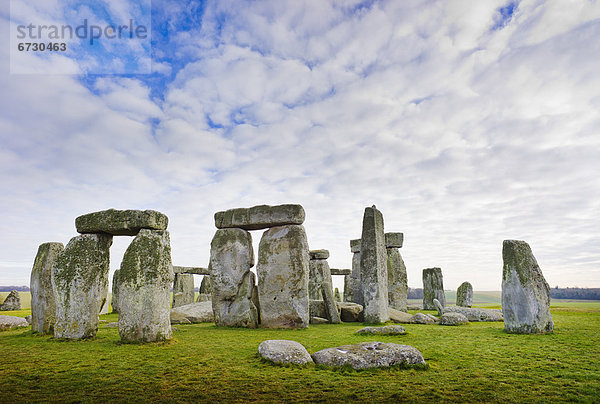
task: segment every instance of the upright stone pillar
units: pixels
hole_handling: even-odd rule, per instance
[[[456,301],[456,306],[465,307],[471,307],[473,298],[473,289],[472,285],[468,282],[463,282],[457,290]]]
[[[403,233],[385,233],[385,238],[387,254],[388,288],[388,299],[389,307],[402,311],[407,311],[408,288],[406,267],[399,250],[403,244]]]
[[[387,271],[387,257],[385,243],[383,215],[374,206],[365,208],[363,223],[360,252],[361,256],[360,263],[360,281],[362,285],[364,305],[364,320],[368,323],[381,323],[389,320],[388,304]]]
[[[259,297],[261,309],[261,325],[266,328],[306,328],[309,324],[308,276],[309,272],[309,252],[306,234],[303,225],[286,225],[270,228],[264,232],[259,246],[257,270]]]
[[[437,299],[444,308],[446,305],[446,300],[443,285],[443,278],[441,268],[436,267],[432,268],[427,268],[423,270],[423,306],[425,310],[436,310],[436,307],[432,299]]]
[[[352,263],[352,271],[351,275],[352,281],[352,298],[350,301],[364,306],[364,299],[362,286],[360,269],[361,253],[361,239],[355,239],[350,241],[350,247],[353,254]]]
[[[513,240],[504,240],[503,246],[502,308],[506,332],[522,334],[553,333],[554,324],[549,310],[550,302],[550,289],[532,252],[530,247],[525,241]]]
[[[252,237],[248,231],[236,228],[218,229],[211,243],[211,251],[209,268],[212,286],[212,304],[216,325],[221,326],[256,328],[258,324],[258,312],[252,300],[252,293],[255,282],[255,275],[249,270],[254,264],[254,256],[252,244]]]
[[[309,263],[309,284],[308,282],[309,298],[311,300],[323,300],[322,288],[323,280],[323,276],[321,272],[318,268],[318,263],[316,262],[323,258],[317,258],[317,254],[320,257],[325,255],[325,251],[327,252],[326,256],[329,257],[329,252],[326,250],[310,250],[309,253],[310,260]]]
[[[330,268],[327,261],[329,254],[329,250],[314,250],[309,252],[310,260],[310,272],[314,275],[316,286],[319,290],[325,305],[328,320],[332,323],[341,323],[340,314],[338,311],[333,290],[333,286]],[[320,299],[311,299],[312,300],[322,300]]]
[[[345,275],[344,278],[343,301],[346,302],[351,302],[353,301],[354,289],[354,283],[352,275]]]
[[[63,243],[52,242],[40,245],[35,259],[31,274],[30,281],[32,321],[32,331],[42,334],[53,334],[56,317],[56,303],[51,280],[52,268],[59,254],[65,249]]]
[[[172,308],[194,303],[195,292],[194,287],[194,274],[177,273],[173,284],[173,299]]]
[[[115,270],[113,274],[112,283],[112,292],[111,301],[112,313],[118,313],[118,303],[119,281],[119,270]]]
[[[118,299],[119,319],[118,323],[121,340],[125,342],[150,342],[168,340],[172,338],[172,332],[170,324],[170,291],[174,278],[171,257],[171,252],[169,232],[165,230],[159,230],[141,229],[125,252],[119,273],[119,286]]]
[[[209,275],[205,275],[202,280],[201,283],[199,290],[199,295],[197,301],[198,302],[208,301],[212,301],[212,287],[211,280]]]
[[[109,259],[109,250],[112,243],[112,236],[107,234],[83,234],[70,240],[63,252],[59,254],[53,267],[51,276],[54,294],[56,299],[56,321],[54,329],[55,338],[74,339],[90,338],[95,336],[98,328],[100,307],[108,289]]]

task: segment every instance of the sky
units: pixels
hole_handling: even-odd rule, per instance
[[[421,287],[423,268],[442,267],[445,289],[455,289],[466,280],[477,290],[501,290],[503,239],[527,240],[550,286],[600,288],[600,0],[377,1],[230,1],[154,0],[146,11],[125,0],[97,1],[108,13],[74,0],[31,0],[24,10],[13,0],[13,16],[8,1],[0,3],[0,194],[0,285],[27,285],[38,245],[51,241],[66,243],[77,234],[74,224],[76,216],[105,209],[155,209],[169,216],[173,265],[208,266],[215,211],[264,204],[300,203],[306,211],[305,225],[310,249],[329,249],[331,268],[351,268],[350,239],[360,238],[364,207],[375,205],[383,213],[386,232],[404,232],[403,257],[407,267],[409,287]],[[12,30],[18,21],[67,22],[89,17],[91,22],[124,21],[130,16],[151,23],[151,37],[144,42],[105,43],[94,57],[75,46],[62,54],[17,53]],[[118,268],[130,237],[115,237],[111,253],[111,272]],[[252,232],[256,252],[262,231]],[[36,67],[37,58],[45,58],[43,68]]]

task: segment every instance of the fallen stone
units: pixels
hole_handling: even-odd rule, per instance
[[[451,312],[443,314],[440,318],[439,323],[441,325],[455,326],[467,324],[469,323],[467,317],[462,314],[458,313]]]
[[[355,303],[349,302],[344,302],[342,303],[338,303],[341,313],[341,320],[344,322],[363,322],[364,319],[363,314],[363,306]]]
[[[174,278],[172,267],[169,231],[163,230],[156,230],[142,229],[128,247],[124,255],[119,272],[119,290],[118,295],[119,321],[119,332],[122,342],[151,342],[168,340],[172,338],[172,332],[170,324],[170,291]]]
[[[185,305],[170,310],[170,323],[179,323],[183,324],[188,323],[201,323],[214,322],[214,314],[212,308],[212,302],[206,301],[207,302],[196,303]]]
[[[89,233],[106,233],[114,235],[136,236],[141,229],[166,230],[168,223],[168,217],[160,212],[152,210],[120,210],[110,209],[108,210],[91,213],[77,217],[75,221],[77,231],[82,234]]]
[[[316,317],[327,318],[327,311],[325,303],[323,300],[311,300],[313,299],[309,300],[309,313],[310,317]]]
[[[503,246],[502,308],[504,317],[505,330],[509,333],[526,334],[549,333],[553,332],[554,324],[549,310],[550,302],[550,289],[532,252],[531,248],[525,241],[513,240],[504,240]]]
[[[390,233],[385,233],[385,244],[386,248],[401,248],[403,245],[403,233],[395,232],[388,232]]]
[[[407,311],[408,288],[406,267],[398,248],[393,247],[389,247],[386,249],[387,253],[387,263],[388,285],[388,303],[389,307],[402,311]],[[393,234],[403,234],[401,233],[390,233]]]
[[[378,342],[365,342],[354,345],[345,345],[333,348],[329,348],[316,352],[312,355],[313,361],[317,364],[321,364],[333,367],[340,367],[348,365],[357,370],[372,368],[376,368],[403,365],[426,365],[425,361],[421,353],[412,346]]]
[[[25,318],[5,315],[0,315],[0,331],[4,331],[20,327],[26,327],[30,325]]]
[[[383,215],[374,207],[367,207],[364,212],[361,242],[360,276],[362,287],[364,306],[364,320],[368,323],[383,323],[389,320],[388,304],[387,269],[387,256],[385,244]]]
[[[329,251],[325,249],[320,249],[322,250],[309,250],[309,255],[311,260],[324,260],[328,259],[330,255]]]
[[[40,245],[34,262],[30,278],[31,307],[32,313],[32,331],[42,334],[53,334],[54,330],[54,324],[56,320],[56,303],[51,280],[52,268],[58,256],[64,249],[63,243],[51,243],[53,242]]]
[[[435,319],[435,317],[421,313],[417,313],[412,316],[412,320],[411,322],[415,324],[424,324],[428,325],[437,323],[437,319]]]
[[[117,328],[118,326],[118,322],[112,322],[105,324],[104,328]]]
[[[445,313],[453,312],[462,314],[471,322],[487,322],[504,321],[503,314],[501,310],[494,309],[472,308],[452,306],[447,306],[443,308]]]
[[[118,269],[114,271],[112,281],[112,288],[111,303],[112,313],[118,313],[118,304],[119,282],[119,273],[120,271]]]
[[[288,225],[270,228],[264,232],[259,245],[257,269],[259,297],[261,309],[260,316],[262,327],[267,328],[307,328],[309,323],[309,309],[308,286],[309,264],[308,244],[304,227],[300,225]]]
[[[390,320],[396,323],[412,323],[412,315],[408,313],[391,308],[389,308],[389,310]]]
[[[437,267],[429,268],[424,269],[422,274],[423,278],[423,306],[424,310],[436,310],[435,306],[433,302],[434,298],[439,300],[443,307],[446,305],[446,301],[443,286],[443,278],[441,269]]]
[[[456,302],[456,306],[467,307],[471,308],[473,297],[473,289],[472,285],[468,282],[463,282],[457,290]]]
[[[301,225],[305,219],[305,211],[301,205],[291,204],[274,206],[262,205],[249,208],[240,208],[214,213],[215,225],[218,229],[229,228],[240,228],[246,230],[257,230],[288,225]]]
[[[25,318],[25,319],[30,326],[32,323],[32,315],[27,315]]]
[[[261,343],[258,348],[258,352],[261,357],[272,362],[279,364],[287,364],[302,365],[314,362],[306,349],[306,348],[296,341],[284,340],[266,340]]]
[[[19,293],[15,290],[14,290],[9,293],[4,301],[4,303],[0,305],[0,311],[10,311],[21,310],[21,302]]]
[[[195,294],[194,285],[194,275],[190,274],[178,273],[175,277],[173,285],[173,295],[172,308],[188,304],[194,303]]]
[[[328,319],[320,317],[310,317],[310,324],[326,324],[331,322]]]
[[[434,306],[437,311],[438,311],[438,315],[440,316],[444,314],[444,308],[441,303],[440,303],[438,299],[433,299]]]
[[[365,327],[357,331],[356,330],[356,334],[362,334],[383,335],[402,335],[406,334],[406,330],[402,326],[394,325],[386,325],[388,326],[372,327]]]
[[[99,313],[108,291],[109,257],[109,250],[112,243],[112,236],[107,234],[84,234],[71,239],[62,253],[58,255],[53,267],[51,276],[56,305],[56,320],[54,328],[54,338],[71,339],[93,338],[97,332],[99,320]]]

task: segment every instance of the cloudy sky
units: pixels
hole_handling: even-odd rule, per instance
[[[350,239],[360,238],[363,209],[374,204],[383,212],[386,230],[405,233],[404,254],[410,287],[420,287],[422,268],[441,266],[447,290],[468,279],[476,290],[500,290],[502,266],[501,249],[504,238],[528,240],[550,286],[600,287],[600,0],[378,1],[209,1],[153,0],[152,5],[151,74],[87,74],[82,59],[64,57],[54,62],[81,74],[18,74],[11,70],[10,2],[1,2],[0,91],[0,285],[26,285],[38,245],[52,240],[67,243],[75,234],[74,217],[102,209],[155,209],[169,215],[174,265],[207,266],[216,210],[261,204],[302,203],[308,215],[305,224],[311,249],[329,249],[331,267],[351,267]],[[59,0],[28,1],[30,21],[58,21],[67,13]],[[110,268],[117,269],[130,237],[115,238]],[[113,10],[131,11],[126,0],[102,1]],[[262,232],[253,232],[256,246]]]

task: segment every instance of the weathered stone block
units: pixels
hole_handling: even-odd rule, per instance
[[[109,259],[109,250],[112,243],[112,236],[107,234],[84,234],[71,239],[62,253],[58,255],[53,267],[51,277],[56,303],[56,321],[53,334],[56,338],[73,339],[91,338],[97,334],[100,310],[108,289]]]
[[[403,233],[395,232],[388,232],[390,233],[385,233],[385,242],[386,248],[401,248],[403,245]]]
[[[175,278],[173,286],[173,295],[172,308],[194,303],[195,294],[194,285],[194,275],[190,274],[178,273],[180,274],[175,274]]]
[[[15,290],[12,290],[1,305],[0,306],[0,311],[10,311],[21,310],[21,302],[19,293]]]
[[[172,338],[172,332],[170,324],[170,291],[174,278],[172,267],[169,231],[163,230],[156,230],[142,229],[134,239],[125,252],[119,272],[119,290],[118,294],[119,322],[119,333],[123,342],[148,342],[168,340]]]
[[[457,290],[456,305],[462,307],[471,307],[473,298],[473,289],[472,285],[468,282],[463,282]]]
[[[388,284],[388,301],[389,307],[402,311],[407,311],[408,288],[406,267],[398,248],[390,247],[392,248],[387,248],[387,262]],[[391,233],[394,234],[402,234],[400,233]]]
[[[51,242],[40,245],[35,259],[30,278],[31,305],[32,315],[32,331],[42,334],[53,334],[56,317],[56,303],[51,279],[52,269],[57,258],[64,249],[63,243]]]
[[[354,240],[350,240],[350,248],[352,253],[359,253],[361,250],[361,239],[352,239]]]
[[[250,208],[239,208],[215,213],[215,226],[220,229],[227,228],[240,228],[246,230],[257,230],[286,225],[301,225],[305,219],[305,211],[301,205],[291,204],[274,206],[261,205]]]
[[[209,268],[211,272],[212,299],[215,322],[218,326],[243,327],[254,328],[258,327],[258,312],[252,300],[252,292],[255,282],[255,275],[249,270],[254,264],[254,256],[252,244],[252,238],[249,232],[241,229],[234,228],[230,229],[218,229],[211,243],[211,251]]]
[[[259,296],[261,308],[261,325],[266,328],[306,328],[309,323],[309,311],[308,286],[309,264],[308,244],[304,227],[300,225],[290,225],[274,227],[264,232],[260,242],[259,248],[257,269]]]
[[[166,230],[168,224],[168,220],[167,216],[157,211],[151,210],[120,210],[111,209],[107,210],[91,213],[77,217],[75,222],[78,233],[107,233],[113,235],[118,235],[135,236],[142,229]]]
[[[362,286],[360,269],[361,253],[359,252],[354,252],[352,259],[352,273],[351,275],[353,283],[353,296],[351,301],[362,306],[364,303],[363,289]]]
[[[295,341],[285,340],[266,340],[261,343],[258,348],[258,353],[263,358],[278,364],[287,364],[302,365],[313,362],[311,357],[304,346]]]
[[[321,250],[311,250],[309,251],[309,255],[311,260],[323,260],[328,259],[330,255],[329,251],[324,249],[319,249]]]
[[[318,260],[310,260],[309,265],[309,281],[308,285],[309,297],[310,300],[322,300],[322,288],[323,278],[321,273],[318,269]]]
[[[362,285],[364,305],[364,320],[368,323],[381,323],[389,320],[388,306],[387,267],[387,256],[385,244],[383,215],[374,207],[367,207],[364,212],[361,248],[360,271],[360,277]]]
[[[425,365],[425,361],[421,353],[415,348],[411,346],[392,343],[372,342],[363,342],[363,343],[352,345],[345,345],[333,348],[327,348],[312,354],[312,358],[315,363],[335,367],[350,366],[356,370],[372,368],[388,367],[398,365]]]
[[[525,241],[513,240],[504,240],[503,246],[502,310],[504,317],[505,330],[510,333],[528,334],[553,332],[554,324],[549,310],[550,302],[550,289],[532,252],[530,247]]]
[[[315,283],[318,290],[320,292],[315,299],[309,294],[309,299],[318,300],[322,299],[325,303],[327,316],[324,316],[332,323],[341,323],[339,312],[336,305],[331,276],[328,264],[326,260],[318,259],[320,260],[310,260],[310,266],[311,274],[314,274]]]
[[[432,299],[437,299],[444,307],[446,304],[446,300],[443,285],[443,278],[441,269],[437,267],[432,268],[427,268],[422,271],[423,281],[423,306],[424,310],[436,310],[436,307]]]
[[[343,301],[346,302],[352,302],[353,300],[354,288],[354,281],[352,277],[352,275],[345,275],[344,278],[344,284]]]
[[[119,273],[120,271],[118,269],[114,271],[112,281],[112,289],[111,304],[112,312],[114,313],[118,313],[118,304],[119,282]]]

